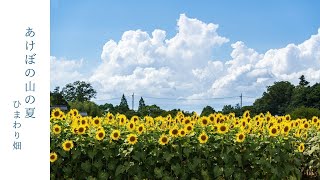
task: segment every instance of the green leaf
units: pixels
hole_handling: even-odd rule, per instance
[[[93,166],[97,168],[98,169],[100,169],[101,168],[103,164],[101,160],[97,160],[99,161],[95,161],[93,164]]]
[[[115,172],[115,176],[117,176],[121,174],[125,171],[124,166],[120,164],[121,165],[118,165]]]
[[[175,175],[178,176],[181,172],[181,168],[180,164],[176,163],[178,164],[172,165],[171,166],[172,171],[173,170]]]
[[[109,177],[108,173],[104,172],[100,172],[98,176],[98,179],[108,179],[108,175]]]
[[[63,168],[63,172],[67,175],[71,175],[72,173],[72,168],[68,166]]]
[[[227,166],[224,170],[226,178],[227,177],[229,177],[233,174],[234,170],[233,166],[231,165]]]
[[[235,158],[238,163],[239,167],[240,167],[244,166],[242,164],[242,158],[240,154],[236,154],[235,157]]]
[[[81,167],[85,172],[90,173],[91,171],[91,163],[87,161],[82,163],[81,162]]]
[[[208,171],[206,170],[201,170],[201,174],[203,179],[206,180],[210,180],[210,178],[208,174]]]
[[[213,170],[214,174],[215,179],[216,178],[222,175],[223,172],[221,168],[217,165],[216,165]]]
[[[162,178],[163,174],[163,169],[165,168],[162,167],[158,168],[157,166],[154,170],[155,176],[157,178]]]
[[[92,159],[93,159],[97,152],[97,151],[94,147],[93,149],[88,151],[88,156]]]
[[[184,155],[188,158],[190,153],[191,153],[191,150],[188,148],[184,148],[183,151]]]
[[[75,160],[76,159],[81,155],[81,151],[79,150],[72,150],[72,160]]]
[[[166,161],[169,162],[170,162],[170,161],[174,156],[172,153],[168,152],[164,152],[164,154],[163,154]]]

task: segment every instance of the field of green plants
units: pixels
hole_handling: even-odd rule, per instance
[[[311,119],[291,119],[290,115],[282,116],[273,116],[269,113],[250,116],[250,112],[246,111],[241,117],[237,117],[232,113],[225,115],[216,113],[201,117],[196,114],[185,116],[181,111],[177,114],[153,118],[149,116],[142,117],[134,116],[129,119],[124,114],[107,114],[103,117],[82,117],[76,109],[71,109],[67,114],[55,108],[51,113],[50,124],[51,131],[50,144],[51,179],[163,179],[287,179],[320,178],[320,121],[318,116]]]

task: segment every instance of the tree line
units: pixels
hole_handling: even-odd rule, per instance
[[[267,87],[266,91],[262,95],[262,96],[254,101],[253,105],[240,107],[240,104],[232,105],[225,105],[220,112],[226,114],[233,112],[237,116],[241,116],[245,110],[249,110],[252,115],[269,112],[274,115],[281,115],[290,114],[294,118],[312,118],[312,116],[320,116],[320,84],[316,83],[310,87],[309,83],[305,78],[303,74],[299,79],[299,84],[295,86],[287,81],[282,81],[276,82],[272,85]],[[140,116],[146,116],[146,115],[154,117],[161,116],[165,116],[169,114],[174,115],[179,111],[181,111],[188,116],[195,112],[184,111],[180,109],[164,110],[155,104],[151,105],[146,105],[143,97],[140,97],[138,110],[133,110],[129,108],[125,95],[123,94],[119,105],[114,105],[110,103],[106,103],[102,105],[98,105],[90,100],[96,97],[97,92],[90,84],[83,81],[76,81],[68,84],[60,90],[60,87],[56,87],[50,94],[50,105],[66,105],[70,109],[74,108],[80,111],[85,111],[90,116],[103,116],[106,112],[110,112],[114,114],[119,113],[124,114],[130,118],[135,115]],[[204,107],[200,115],[201,116],[206,116],[217,111],[209,105]]]

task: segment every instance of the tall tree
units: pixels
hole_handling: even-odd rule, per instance
[[[255,108],[257,112],[262,112],[264,113],[268,111],[272,114],[277,115],[284,115],[291,101],[291,99],[294,87],[290,82],[285,81],[281,81],[279,82],[275,82],[274,85],[270,86],[267,87],[267,91],[263,93],[263,96],[255,101],[254,104]]]
[[[209,106],[204,107],[200,115],[201,116],[208,116],[213,113],[215,113],[214,107],[213,109],[212,107],[208,105]]]
[[[59,86],[58,86],[52,91],[54,92],[50,92],[50,105],[68,105],[67,101],[64,98]]]
[[[129,112],[129,107],[125,96],[123,95],[125,94],[123,94],[119,105],[115,107],[116,111],[120,113],[125,114],[128,110]]]
[[[75,82],[67,84],[62,90],[62,93],[64,97],[68,102],[77,101],[88,101],[91,99],[96,97],[96,93],[97,93],[93,88],[90,83],[87,83],[83,81],[75,81]]]
[[[139,103],[138,112],[144,111],[143,110],[146,106],[143,98],[141,97],[139,101]]]
[[[305,80],[305,76],[303,75],[301,75],[299,79],[300,79],[299,85],[303,86],[307,86],[309,83],[309,82]]]

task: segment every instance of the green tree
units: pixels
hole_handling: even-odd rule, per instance
[[[143,98],[141,97],[139,101],[138,112],[142,112],[144,110],[146,106]]]
[[[311,119],[313,116],[317,116],[320,117],[320,110],[316,108],[305,107],[301,106],[303,107],[299,107],[295,109],[291,112],[290,113],[292,119],[303,118]]]
[[[71,109],[76,109],[80,112],[85,112],[89,115],[88,116],[96,117],[94,116],[102,116],[103,114],[103,112],[96,103],[89,101],[73,101],[69,103]]]
[[[83,81],[75,81],[75,82],[67,84],[62,90],[63,97],[69,102],[76,101],[88,101],[96,97],[96,92],[93,88],[90,83],[87,83]]]
[[[200,115],[201,116],[208,116],[213,113],[215,113],[214,107],[213,109],[212,107],[208,105],[209,106],[204,107]]]
[[[129,107],[125,96],[123,95],[125,94],[123,94],[119,105],[117,106],[115,106],[116,113],[117,112],[118,112],[122,114],[126,114],[127,111],[129,111]]]
[[[116,113],[115,108],[113,105],[114,104],[106,103],[102,105],[99,105],[99,108],[104,112],[109,112],[113,114],[115,114]]]
[[[274,85],[270,86],[267,87],[267,91],[263,93],[263,96],[254,102],[254,106],[256,110],[256,112],[261,112],[266,113],[268,110],[271,114],[278,115],[284,115],[287,110],[287,108],[291,102],[291,99],[294,87],[290,82],[286,81],[281,81],[279,82],[275,82]]]
[[[68,107],[68,104],[66,100],[64,98],[61,91],[60,92],[60,87],[58,86],[52,91],[54,92],[50,92],[50,105],[67,105]]]
[[[303,75],[301,75],[299,79],[300,79],[299,85],[302,86],[306,86],[310,83],[309,82],[305,80],[305,76]]]

